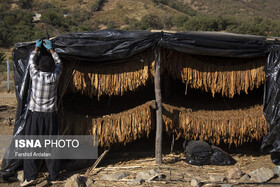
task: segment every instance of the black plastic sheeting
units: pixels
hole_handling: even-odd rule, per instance
[[[184,151],[186,158],[185,160],[188,164],[201,166],[204,165],[234,165],[236,162],[236,160],[232,158],[229,154],[220,148],[212,145],[211,146],[206,142],[198,140],[199,141],[192,141],[186,142],[186,140],[183,144]]]
[[[215,56],[228,57],[254,57],[263,56],[267,55],[270,49],[271,43],[266,40],[266,37],[260,36],[244,35],[227,33],[219,32],[190,32],[186,33],[164,33],[162,38],[159,43],[161,47],[173,49],[182,52],[190,54],[201,55]]]
[[[66,34],[55,38],[51,40],[56,51],[62,59],[65,59],[63,66],[67,66],[66,61],[70,60],[83,61],[96,64],[104,64],[110,61],[116,61],[129,58],[146,50],[153,50],[157,46],[164,48],[171,49],[190,54],[229,57],[246,58],[262,56],[267,56],[274,42],[268,42],[265,37],[259,36],[243,35],[224,33],[200,32],[175,33],[137,31],[103,30],[94,32]],[[25,42],[23,43],[17,43],[14,47],[13,53],[14,73],[14,78],[18,105],[16,117],[16,121],[14,127],[14,136],[21,134],[25,124],[26,117],[29,98],[30,82],[29,72],[27,66],[29,54],[34,48],[34,42]],[[15,150],[9,148],[6,153],[2,162],[2,171],[14,171],[22,166],[22,160],[11,160],[7,159],[9,154],[13,154]],[[266,108],[272,107],[278,100],[279,96],[277,94],[274,103],[270,103]],[[269,89],[272,82],[266,82],[266,88]],[[275,53],[270,53],[270,59],[274,59]],[[265,115],[269,117],[271,111],[267,110]]]
[[[266,73],[264,89],[264,98],[263,102],[264,102],[263,112],[269,128],[269,132],[264,138],[262,143],[261,148],[264,152],[271,152],[271,153],[280,151],[280,45],[274,45],[271,50],[268,56],[267,62],[264,69],[265,73]]]
[[[125,31],[105,30],[100,31],[87,33],[81,33],[69,34],[58,37],[52,40],[57,53],[61,56],[73,59],[89,61],[94,62],[100,62],[123,59],[125,59],[144,51],[155,46],[161,35],[161,33],[154,33],[142,31],[132,32]]]

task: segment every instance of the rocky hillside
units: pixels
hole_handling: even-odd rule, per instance
[[[135,0],[43,0],[39,1],[31,0],[0,0],[0,47],[7,47],[11,46],[15,43],[22,41],[32,40],[44,36],[47,29],[51,36],[55,36],[71,32],[80,32],[104,29],[143,30],[159,29],[181,31],[224,31],[243,34],[249,34],[273,36],[280,36],[280,22],[278,19],[280,12],[280,1],[276,0],[206,0],[143,0],[139,1]],[[33,18],[37,14],[37,21]]]
[[[219,16],[233,16],[241,18],[252,17],[258,16],[267,19],[277,20],[279,15],[280,15],[280,2],[277,0],[206,0],[208,1],[202,0],[184,0],[184,2],[188,3],[191,7],[200,12],[203,12],[207,14]]]

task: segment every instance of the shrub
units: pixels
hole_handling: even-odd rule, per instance
[[[189,17],[185,15],[180,15],[175,17],[174,16],[173,21],[174,25],[178,28],[179,28],[183,27],[186,22],[188,21]]]
[[[160,20],[159,16],[158,16],[154,14],[150,14],[143,16],[141,20],[141,23],[143,27],[145,30],[150,29],[162,29],[163,27],[163,25]]]
[[[196,16],[191,18],[184,24],[184,28],[189,31],[217,31],[218,29],[218,24],[215,19],[212,18],[199,16],[199,17]]]
[[[0,65],[4,63],[6,57],[5,53],[0,51]]]
[[[9,15],[5,17],[3,21],[4,21],[5,24],[10,25],[15,25],[17,22],[15,15]]]
[[[0,12],[5,12],[10,9],[11,5],[10,1],[8,0],[4,0],[0,1]]]
[[[117,27],[116,23],[113,21],[108,21],[107,24],[107,28],[110,29],[116,29]]]
[[[13,39],[12,31],[12,27],[8,25],[7,25],[4,23],[0,23],[0,45],[4,47],[8,47],[12,45],[12,37]]]
[[[92,12],[99,11],[100,10],[102,5],[105,1],[106,0],[95,0],[95,1],[92,6],[91,8]]]
[[[38,1],[38,5],[35,6],[41,7],[39,8],[43,10],[55,8],[55,6],[50,3],[46,1],[44,1],[42,2]]]
[[[156,5],[161,4],[169,6],[174,9],[181,12],[186,14],[190,16],[194,16],[198,13],[196,11],[191,8],[188,4],[180,2],[181,1],[165,0],[153,0],[153,1]]]
[[[81,23],[86,21],[90,19],[90,17],[91,13],[85,10],[81,10],[77,8],[76,7],[72,13],[72,17],[76,23]]]
[[[58,26],[62,25],[63,21],[63,17],[62,13],[58,13],[57,11],[53,10],[46,12],[43,14],[42,13],[41,20],[41,21],[49,24],[54,26]]]
[[[20,8],[25,9],[31,9],[32,8],[32,4],[33,0],[18,0],[17,3],[20,7]]]

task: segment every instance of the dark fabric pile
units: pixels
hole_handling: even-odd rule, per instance
[[[236,163],[236,161],[226,152],[222,150],[222,149],[215,146],[211,146],[207,143],[199,140],[200,141],[189,141],[187,144],[185,140],[183,147],[185,148],[186,161],[188,164],[201,166],[202,165],[232,165]]]

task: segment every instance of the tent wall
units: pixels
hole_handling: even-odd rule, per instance
[[[140,87],[147,86],[148,82],[153,82],[154,72],[155,47],[159,46],[161,54],[160,59],[162,77],[169,75],[176,79],[180,79],[188,87],[203,90],[207,92],[211,92],[213,96],[219,94],[231,98],[244,92],[247,93],[251,90],[257,88],[264,83],[264,75],[263,68],[266,57],[273,43],[266,40],[266,37],[223,33],[200,32],[178,33],[153,33],[141,31],[134,32],[126,31],[105,30],[96,32],[82,33],[73,33],[57,37],[52,40],[54,47],[64,62],[64,70],[67,75],[65,79],[61,79],[63,87],[60,91],[62,97],[66,90],[65,85],[69,85],[67,91],[84,94],[90,97],[95,97],[99,98],[103,96],[123,95],[128,92],[135,91]],[[34,42],[16,43],[13,52],[13,59],[14,63],[16,92],[19,102],[17,119],[24,113],[28,99],[28,87],[29,82],[27,65],[28,55],[34,46]],[[240,144],[245,141],[230,140],[228,143]],[[185,129],[188,123],[184,122],[179,125],[180,129]],[[177,130],[180,133],[192,133],[191,131]],[[260,126],[261,132],[265,132],[262,121]],[[259,135],[254,134],[250,137],[259,139]],[[183,135],[186,137],[195,137],[198,135]],[[258,113],[260,122],[262,115]],[[192,116],[192,114],[185,113],[184,115]],[[212,123],[219,125],[218,121]],[[193,122],[193,126],[198,125]],[[20,122],[16,122],[16,127],[19,123]],[[178,121],[185,121],[181,119]],[[231,131],[224,131],[228,133]],[[221,142],[217,140],[216,143]]]

